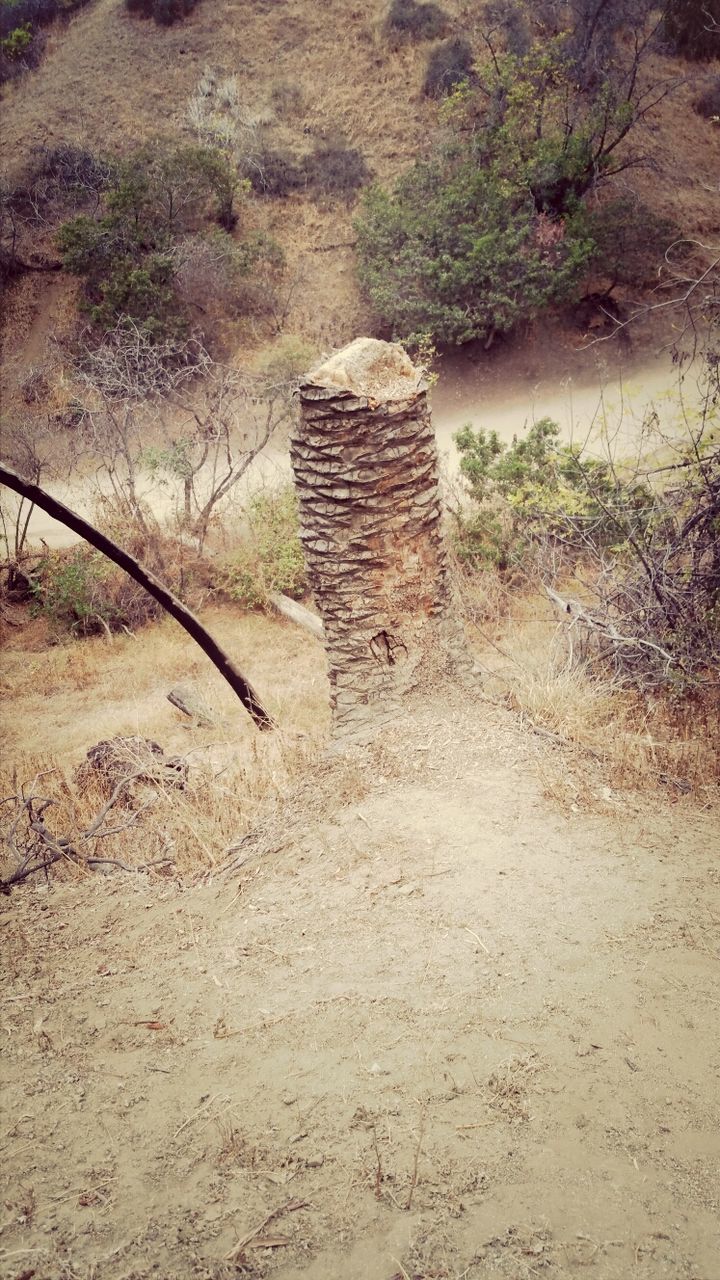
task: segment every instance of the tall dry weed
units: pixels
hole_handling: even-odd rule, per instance
[[[598,763],[608,784],[618,787],[669,790],[673,796],[716,786],[720,783],[720,692],[712,685],[681,697],[665,691],[644,695],[629,687],[617,673],[607,672],[587,660],[568,635],[568,627],[559,621],[540,585],[508,586],[499,573],[490,568],[471,575],[455,564],[453,571],[457,594],[484,674],[486,692],[521,715],[529,725],[557,743]]]

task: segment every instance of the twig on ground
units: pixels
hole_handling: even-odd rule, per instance
[[[420,1122],[417,1145],[415,1150],[411,1182],[405,1207],[406,1211],[410,1211],[418,1179],[418,1167],[423,1138],[425,1133],[426,1113],[426,1108],[424,1105],[421,1110]]]
[[[145,769],[137,769],[121,779],[88,826],[71,839],[66,836],[53,834],[43,820],[46,810],[57,803],[55,799],[35,795],[35,788],[43,774],[37,774],[26,793],[24,784],[20,789],[20,793],[4,799],[3,803],[15,802],[16,811],[4,841],[19,864],[13,872],[0,882],[0,893],[9,894],[12,887],[22,883],[35,873],[48,871],[51,866],[63,859],[88,870],[103,865],[114,866],[126,872],[145,872],[154,867],[173,864],[174,859],[166,857],[136,865],[130,865],[120,859],[95,857],[82,854],[77,847],[83,842],[107,839],[132,827],[152,802],[152,797],[134,811],[123,821],[111,827],[103,827],[106,818],[131,783],[144,775]],[[25,824],[22,835],[18,835],[24,818]]]
[[[222,1095],[217,1093],[209,1099],[185,1120],[179,1127],[172,1136],[174,1141],[190,1124],[194,1122],[212,1106]]]
[[[308,1207],[308,1202],[297,1199],[291,1199],[266,1215],[263,1220],[238,1240],[231,1250],[224,1257],[225,1261],[238,1261],[246,1249],[261,1232],[272,1222],[285,1213],[292,1212]]]
[[[374,1151],[376,1160],[375,1179],[374,1191],[376,1199],[381,1199],[382,1195],[382,1182],[383,1178],[382,1167],[382,1161],[377,1136],[376,1126],[373,1125],[372,1130]]]
[[[469,928],[465,926],[465,931],[469,933],[473,939],[477,942],[484,952],[488,955],[490,954],[488,947],[485,944],[475,932]]]

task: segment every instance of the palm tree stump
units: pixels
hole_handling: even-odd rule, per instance
[[[463,630],[453,611],[441,522],[437,450],[427,399],[427,382],[400,346],[371,339],[359,339],[306,375],[299,388],[300,415],[291,444],[291,457],[299,500],[301,534],[312,591],[323,621],[329,668],[334,736],[359,736],[394,717],[411,689],[428,688],[446,676],[471,673]]]

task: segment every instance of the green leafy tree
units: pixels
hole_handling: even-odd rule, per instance
[[[106,331],[124,317],[139,326],[145,336],[159,341],[182,336],[189,324],[186,308],[175,287],[178,264],[175,247],[180,237],[202,228],[211,216],[228,228],[236,222],[235,199],[246,188],[226,157],[214,148],[183,146],[167,152],[157,148],[140,150],[112,170],[98,216],[81,215],[62,225],[57,237],[65,268],[85,279],[85,306],[94,324]],[[250,265],[255,255],[249,248],[246,255]]]
[[[376,187],[367,195],[357,230],[361,280],[380,317],[397,337],[410,338],[426,332],[442,343],[461,343],[480,338],[487,344],[550,305],[570,296],[598,251],[608,256],[608,228],[594,221],[606,240],[600,251],[593,236],[594,224],[582,205],[592,188],[640,161],[626,142],[633,128],[668,91],[668,85],[640,86],[639,74],[649,38],[639,36],[625,62],[616,51],[592,90],[583,91],[578,82],[578,55],[566,30],[518,53],[496,50],[488,40],[489,57],[474,66],[473,81],[459,86],[440,110],[447,134],[436,143],[432,159],[417,164],[388,192]]]
[[[531,197],[463,156],[458,159],[415,166],[399,183],[393,195],[374,187],[367,196],[358,229],[361,279],[382,319],[390,326],[395,336],[406,338],[429,332],[439,342],[460,344],[479,338],[489,346],[496,334],[509,332],[517,323],[572,292],[591,254],[592,240],[567,236],[561,224],[553,225],[535,210]]]

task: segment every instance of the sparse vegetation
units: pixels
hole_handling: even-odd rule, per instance
[[[533,425],[526,436],[506,447],[495,434],[464,427],[456,438],[472,502],[471,515],[458,518],[458,552],[464,561],[495,564],[511,580],[538,576],[553,598],[564,606],[585,646],[585,655],[607,665],[641,688],[704,684],[720,664],[720,560],[718,556],[720,521],[720,443],[712,423],[713,385],[707,384],[703,409],[684,440],[665,440],[649,421],[646,438],[634,464],[611,457],[595,458],[579,447],[560,444],[558,426],[546,418]],[[572,576],[580,582],[580,602],[563,603],[556,591]]]
[[[392,0],[388,13],[386,23],[388,30],[392,36],[415,40],[428,40],[437,39],[446,34],[449,19],[439,5],[430,2],[422,3],[417,0]]]
[[[112,352],[128,354],[140,342],[164,350],[164,363],[171,369],[189,367],[201,328],[197,313],[207,315],[206,330],[220,301],[228,310],[241,311],[244,303],[261,312],[265,302],[258,292],[252,299],[248,284],[254,273],[263,273],[263,291],[282,270],[282,256],[271,238],[254,232],[239,241],[228,234],[238,221],[237,205],[248,190],[223,152],[206,146],[185,146],[172,149],[144,149],[109,167],[84,165],[83,199],[93,195],[93,207],[62,224],[56,236],[64,267],[84,280],[82,304],[92,327],[82,350],[91,355],[90,364],[107,363]],[[71,188],[73,155],[63,170],[64,196]],[[162,390],[160,380],[154,388],[145,376],[137,381],[146,390]],[[52,183],[41,192],[44,204],[52,201]],[[93,189],[96,171],[103,176],[104,186]],[[93,340],[100,356],[93,358]],[[158,366],[153,356],[145,364]]]
[[[693,61],[706,61],[720,56],[720,0],[666,0],[663,12],[662,34],[674,52]]]
[[[198,0],[125,0],[126,6],[129,12],[147,19],[153,18],[158,25],[169,26],[187,17],[197,5]]]
[[[720,76],[716,76],[711,82],[695,100],[693,104],[695,111],[705,119],[715,123],[720,123]]]
[[[439,98],[449,95],[461,85],[472,83],[474,60],[472,48],[464,38],[457,37],[438,45],[429,55],[423,89],[426,95],[433,98]]]
[[[44,48],[44,34],[42,29],[56,19],[68,16],[88,2],[88,0],[0,0],[0,84],[39,64]]]
[[[383,1278],[716,1275],[717,952],[720,909],[716,811],[720,780],[720,374],[717,246],[718,65],[687,61],[652,0],[382,0],[376,5],[99,0],[50,32],[4,0],[1,70],[17,78],[4,94],[0,266],[6,287],[1,451],[10,464],[86,515],[175,589],[252,681],[276,725],[260,734],[217,670],[135,584],[82,544],[49,548],[67,536],[4,488],[0,505],[0,894],[4,968],[1,1256],[14,1279],[366,1274]],[[433,409],[442,454],[465,416],[498,432],[464,429],[440,490],[457,496],[447,560],[472,669],[455,679],[434,652],[427,666],[403,646],[403,610],[437,610],[438,599],[420,587],[426,556],[415,542],[388,632],[371,625],[368,654],[401,677],[376,739],[329,742],[331,704],[354,687],[328,680],[325,648],[348,646],[342,603],[362,613],[381,565],[372,535],[355,585],[357,492],[375,444],[349,360],[336,362],[355,478],[337,485],[341,549],[317,537],[318,581],[338,583],[338,612],[323,627],[276,592],[308,601],[287,448],[295,380],[359,335],[412,338],[416,365],[438,345],[475,344],[441,353]],[[441,532],[441,503],[412,504],[402,462],[429,476],[435,463],[405,401],[380,521]],[[323,486],[333,468],[299,437],[291,448]],[[700,0],[712,39],[716,0]]]
[[[298,82],[284,79],[280,79],[273,83],[271,90],[271,101],[278,115],[288,119],[293,119],[300,116],[304,103],[304,96],[302,88]]]
[[[293,488],[289,487],[258,495],[250,501],[245,511],[246,526],[239,550],[223,562],[217,584],[233,600],[251,609],[268,606],[270,594],[278,592],[298,600],[308,591],[303,553],[299,538],[297,500]]]
[[[31,592],[37,609],[45,615],[54,628],[70,631],[73,635],[82,636],[136,628],[157,617],[161,611],[155,601],[125,574],[110,563],[103,555],[84,545],[70,550],[49,551],[33,565],[30,575]]]

